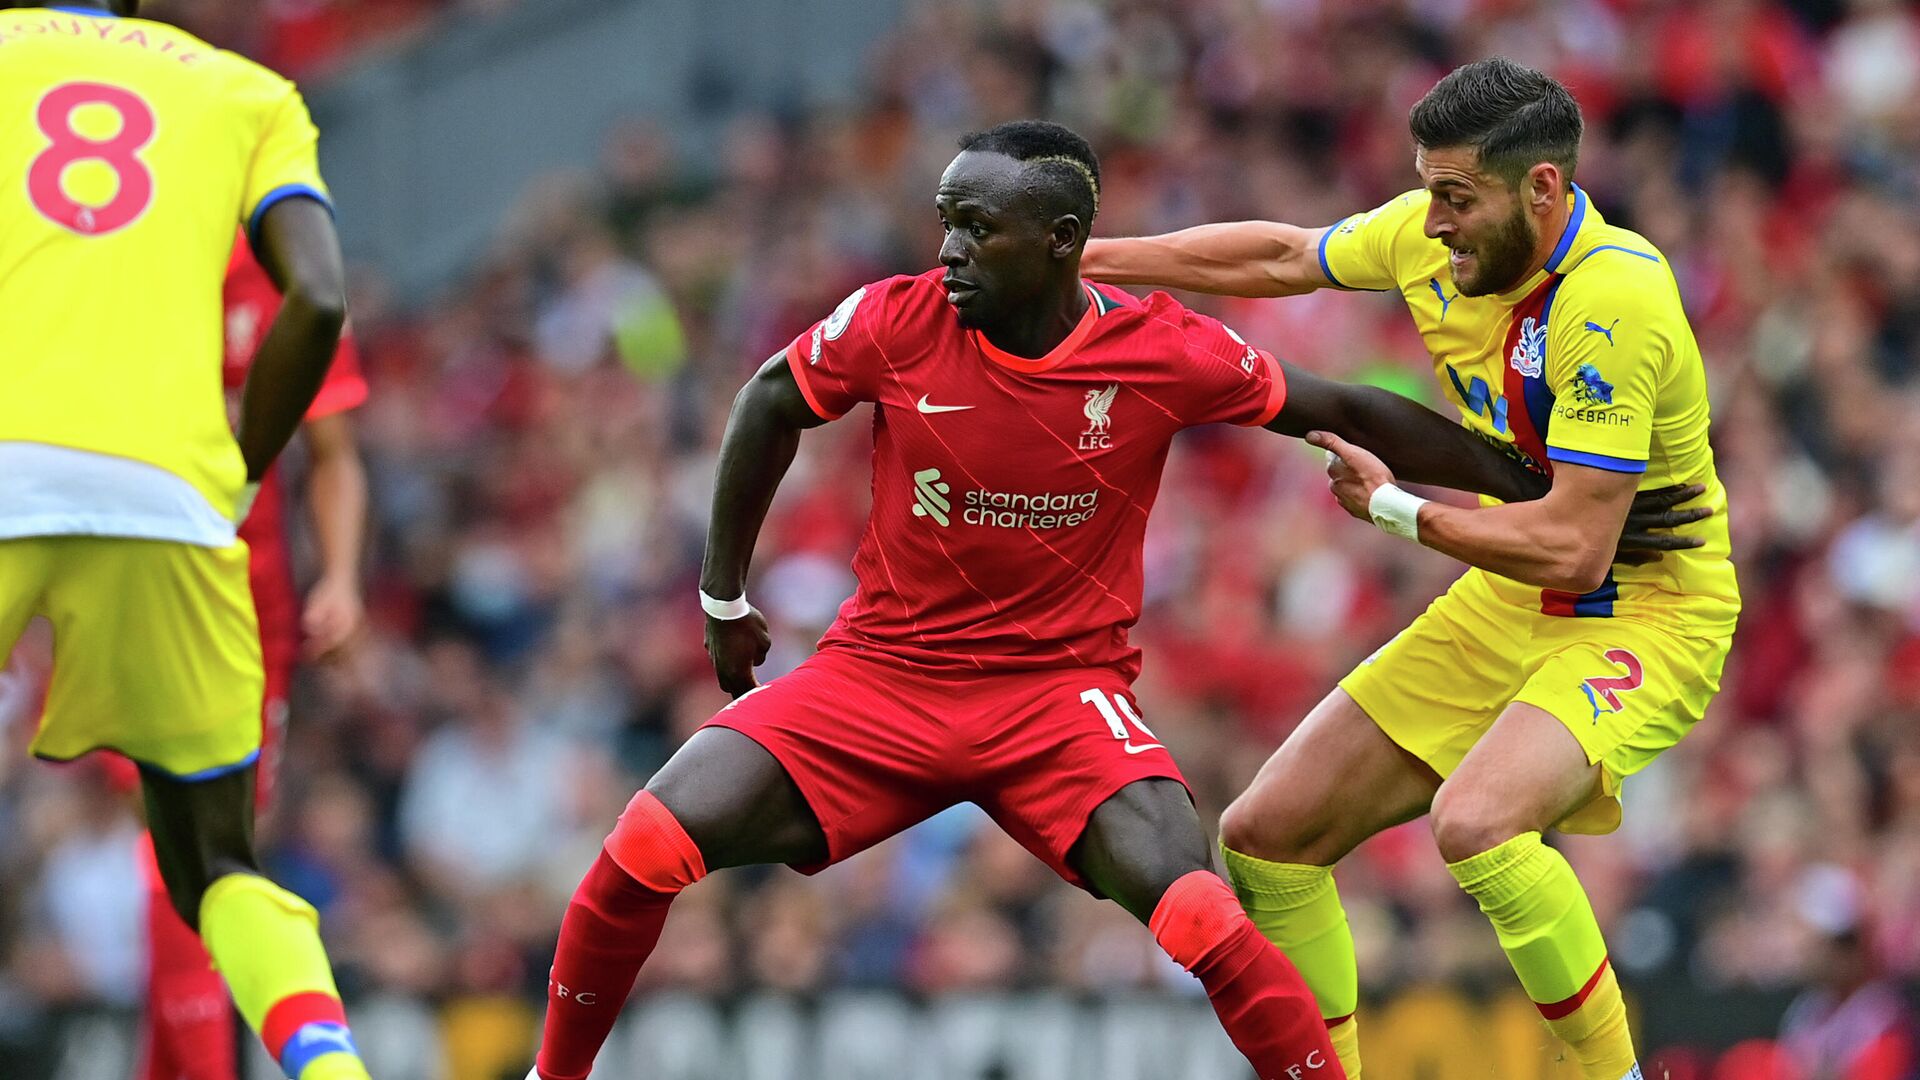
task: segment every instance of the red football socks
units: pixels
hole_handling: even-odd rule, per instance
[[[147,914],[149,966],[141,1064],[137,1075],[146,1080],[237,1080],[237,1065],[235,1020],[231,999],[223,978],[214,968],[199,936],[176,913],[153,861],[150,845],[143,839],[143,860],[147,869]]]
[[[706,872],[699,851],[660,801],[644,791],[636,797],[575,892],[563,921],[548,985],[549,1001],[536,1071],[545,1080],[584,1080],[618,1017],[641,968],[656,945],[674,896]]]
[[[1344,1074],[1330,1040],[1315,997],[1292,964],[1260,934],[1243,912],[1229,885],[1211,872],[1196,870],[1175,882],[1163,896],[1148,925],[1165,952],[1200,979],[1227,1034],[1264,1080],[1343,1080]]]

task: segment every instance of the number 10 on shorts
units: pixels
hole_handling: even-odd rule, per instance
[[[1080,696],[1080,700],[1095,707],[1115,738],[1124,744],[1123,748],[1129,755],[1163,747],[1152,731],[1145,725],[1132,704],[1122,695],[1109,695],[1099,687],[1085,690]],[[1148,741],[1134,744],[1128,724]]]

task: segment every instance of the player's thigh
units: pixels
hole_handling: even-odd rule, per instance
[[[848,649],[823,650],[791,672],[742,696],[716,714],[650,788],[678,817],[684,807],[707,836],[682,820],[712,866],[783,861],[811,873],[895,834],[957,801],[947,788],[955,755],[950,727],[936,717],[946,695],[923,676],[854,655]],[[769,799],[766,818],[749,803]],[[777,833],[762,834],[773,825],[784,825]]]
[[[1338,683],[1340,687],[1389,739],[1445,778],[1493,723],[1525,681],[1527,655],[1535,616],[1499,597],[1485,573],[1470,569],[1405,629]]]
[[[1252,783],[1222,814],[1221,843],[1235,851],[1270,861],[1332,866],[1370,835],[1425,814],[1441,781],[1437,772],[1387,736],[1345,690],[1337,688],[1325,697],[1262,767]]]
[[[672,814],[700,850],[707,869],[766,863],[814,863],[827,859],[827,842],[815,815],[796,784],[773,754],[749,737],[729,728],[707,726],[698,731],[647,784],[647,788]]]
[[[1075,669],[1062,671],[1012,674],[979,681],[966,698],[961,728],[968,751],[962,767],[970,775],[966,796],[982,806],[1000,827],[1070,883],[1102,892],[1083,872],[1073,856],[1096,810],[1124,789],[1143,781],[1163,781],[1154,789],[1178,792],[1174,806],[1186,817],[1194,814],[1179,768],[1133,697],[1126,679],[1108,669]],[[1207,863],[1202,842],[1202,866]]]
[[[1598,766],[1601,788],[1596,797],[1558,823],[1565,831],[1595,833],[1610,832],[1621,821],[1621,784],[1685,736],[1702,717],[1716,693],[1731,640],[1731,627],[1719,632],[1683,630],[1633,617],[1604,619],[1555,619],[1538,631],[1538,664],[1514,699],[1555,718],[1579,746],[1587,762]]]
[[[1543,831],[1601,794],[1601,772],[1560,718],[1526,702],[1511,703],[1441,787],[1434,800],[1432,826],[1438,850],[1450,863],[1471,857],[1528,831]]]
[[[1092,811],[1081,836],[1069,852],[1068,864],[1098,892],[1114,900],[1142,921],[1148,921],[1168,886],[1195,870],[1212,870],[1211,852],[1187,788],[1175,779],[1136,780],[1114,793]]]
[[[33,751],[49,758],[70,758],[99,747],[112,747],[147,767],[187,779],[204,779],[252,764],[258,752],[263,671],[248,577],[248,552],[244,542],[218,548],[145,540],[62,537],[42,607],[55,629],[55,660],[45,717]]]

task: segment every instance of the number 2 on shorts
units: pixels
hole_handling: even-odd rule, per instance
[[[1110,696],[1100,688],[1091,688],[1080,694],[1080,701],[1093,705],[1106,723],[1114,737],[1126,744],[1124,749],[1130,754],[1163,747],[1154,734],[1144,723],[1132,704],[1123,695]],[[1127,728],[1129,723],[1150,742],[1143,744],[1131,743],[1132,733]]]

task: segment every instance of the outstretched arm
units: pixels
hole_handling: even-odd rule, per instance
[[[700,585],[703,594],[720,601],[743,600],[745,581],[755,543],[775,492],[795,456],[801,431],[824,422],[810,407],[795,381],[784,353],[770,358],[735,398],[721,446]],[[722,688],[737,697],[757,685],[752,669],[765,659],[770,642],[765,618],[750,608],[734,618],[718,618],[710,612],[706,621],[706,646]]]
[[[1277,297],[1302,294],[1333,284],[1322,269],[1318,250],[1324,228],[1307,228],[1278,222],[1248,221],[1202,225],[1157,236],[1089,240],[1080,263],[1082,276],[1119,285],[1153,285],[1215,294],[1248,297]]]
[[[1537,499],[1549,490],[1549,481],[1468,428],[1401,395],[1380,388],[1350,384],[1322,378],[1282,361],[1287,394],[1282,410],[1266,427],[1279,433],[1303,438],[1312,431],[1327,431],[1373,452],[1396,474],[1409,481],[1489,495],[1508,503]]]

